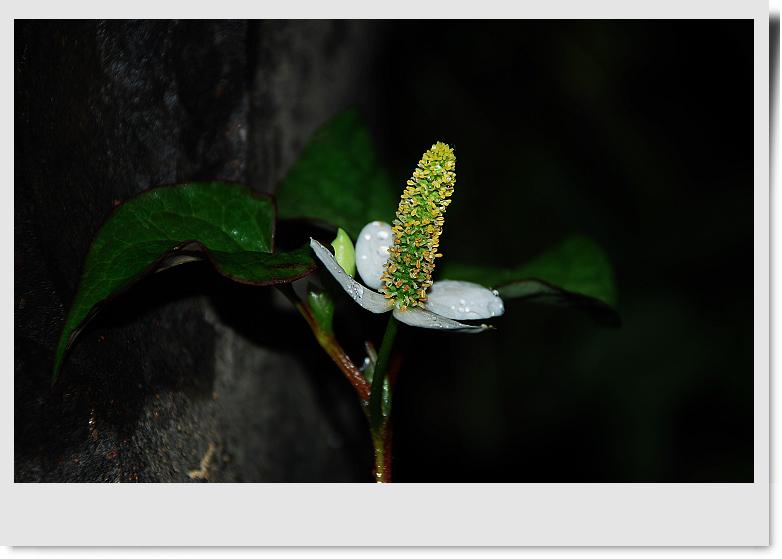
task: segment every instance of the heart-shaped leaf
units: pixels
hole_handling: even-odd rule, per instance
[[[57,377],[65,353],[81,329],[103,303],[120,293],[146,274],[197,259],[206,258],[218,272],[235,281],[255,285],[269,285],[289,282],[306,275],[315,268],[307,247],[285,253],[273,253],[275,213],[273,201],[241,185],[219,182],[206,182],[154,188],[116,207],[98,232],[87,256],[79,288],[68,315],[56,350],[54,372]]]
[[[527,263],[512,268],[494,268],[461,264],[450,262],[443,265],[442,276],[446,278],[470,281],[498,289],[503,298],[521,298],[555,302],[563,302],[589,308],[599,313],[610,322],[616,322],[616,315],[612,308],[616,304],[615,288],[610,260],[600,246],[590,239],[582,236],[575,236],[566,239],[548,251]]]
[[[355,239],[364,225],[373,220],[390,221],[393,216],[398,194],[387,174],[379,165],[370,134],[356,110],[351,109],[332,119],[317,131],[279,188],[277,194],[279,217],[283,219],[310,219],[327,222],[335,227],[342,227]]]

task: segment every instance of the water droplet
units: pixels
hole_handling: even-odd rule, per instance
[[[356,300],[357,300],[363,296],[363,291],[360,287],[360,284],[356,283],[350,283],[345,287],[349,295]]]

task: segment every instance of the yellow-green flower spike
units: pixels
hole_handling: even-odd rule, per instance
[[[386,299],[392,299],[401,310],[416,306],[423,307],[427,297],[426,291],[432,284],[432,275],[436,258],[442,256],[438,250],[446,208],[450,204],[455,182],[455,154],[447,144],[437,142],[424,154],[402,194],[392,229],[394,238],[393,246],[389,247],[389,258],[385,265],[382,279],[384,284],[383,291]]]

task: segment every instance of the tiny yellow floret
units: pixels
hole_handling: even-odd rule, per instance
[[[423,307],[427,297],[425,292],[431,285],[435,258],[443,256],[437,251],[444,221],[443,215],[450,204],[455,182],[455,156],[453,150],[446,144],[437,141],[422,157],[402,194],[392,229],[394,239],[382,277],[386,298],[393,299],[401,310],[416,306]]]

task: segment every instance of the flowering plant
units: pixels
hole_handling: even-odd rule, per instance
[[[320,129],[278,189],[276,199],[259,195],[244,186],[222,182],[191,183],[151,189],[116,207],[98,232],[86,260],[80,286],[64,324],[55,355],[54,378],[58,377],[67,350],[93,315],[107,303],[145,275],[195,260],[208,260],[219,274],[241,283],[278,288],[307,321],[317,341],[353,386],[368,420],[375,455],[374,480],[387,483],[391,478],[391,407],[394,383],[401,362],[394,349],[398,321],[408,326],[456,332],[479,333],[493,328],[481,322],[505,314],[504,299],[539,299],[583,306],[613,318],[613,287],[608,260],[594,243],[582,237],[571,238],[534,261],[516,268],[486,268],[454,264],[445,271],[448,279],[434,280],[435,266],[441,256],[440,241],[456,184],[456,156],[451,146],[438,141],[425,151],[401,193],[394,219],[387,224],[394,202],[394,184],[378,164],[369,137],[356,112],[349,110]],[[337,293],[316,282],[317,261],[328,275],[320,274],[322,285],[330,276],[362,308],[376,314],[390,314],[378,352],[368,339],[364,358],[358,366],[337,339],[333,325]],[[334,253],[314,237],[324,238],[324,232],[314,233],[306,245],[290,250],[278,250],[275,236],[277,220],[326,224]]]

